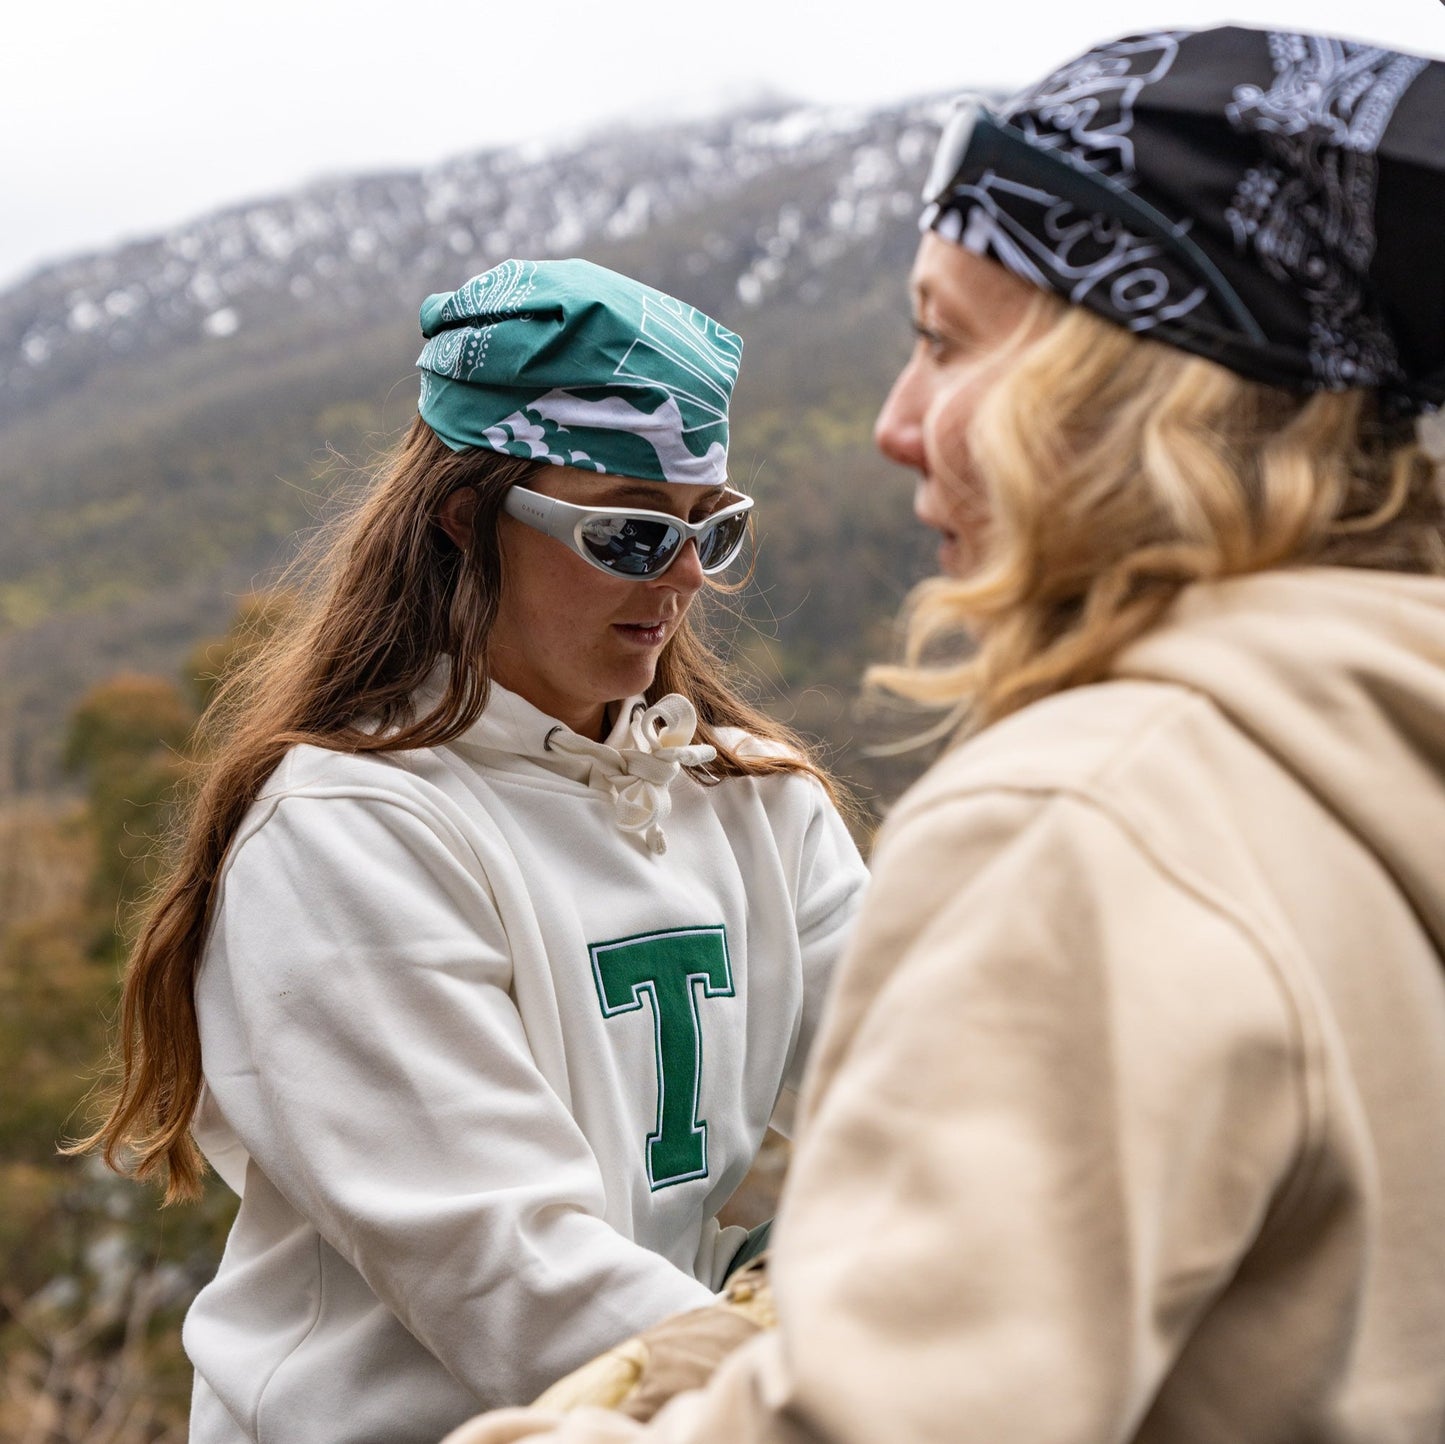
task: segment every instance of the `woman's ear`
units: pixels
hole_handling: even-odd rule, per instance
[[[445,533],[464,554],[470,548],[477,498],[475,490],[469,486],[463,486],[446,495],[437,513],[437,521]]]

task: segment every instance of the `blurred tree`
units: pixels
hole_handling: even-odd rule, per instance
[[[68,808],[13,804],[0,812],[0,1049],[7,1065],[0,1134],[0,1444],[154,1444],[184,1441],[190,1372],[179,1344],[179,1322],[195,1290],[212,1274],[236,1204],[227,1189],[213,1182],[199,1206],[161,1211],[153,1193],[108,1173],[97,1160],[57,1157],[56,1142],[81,1130],[75,1115],[98,1077],[130,928],[157,873],[159,849],[190,767],[194,723],[224,677],[250,654],[288,604],[285,596],[260,593],[245,598],[228,633],[195,647],[179,684],[160,677],[125,672],[93,687],[76,706],[64,740],[64,766],[84,783],[84,805]]]
[[[123,673],[89,690],[73,714],[63,753],[66,771],[82,776],[86,784],[88,821],[96,847],[90,892],[92,904],[102,909],[97,946],[113,951],[123,932],[123,921],[154,878],[156,846],[165,824],[167,799],[182,779],[184,748],[196,715],[177,685],[163,678]]]
[[[230,627],[224,635],[208,639],[194,648],[186,659],[183,670],[197,714],[210,705],[224,680],[250,657],[296,604],[293,595],[283,589],[250,592],[240,600]]]

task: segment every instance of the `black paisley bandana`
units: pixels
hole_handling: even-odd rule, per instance
[[[1020,277],[1133,330],[1209,358],[1253,379],[1304,391],[1379,388],[1404,413],[1430,412],[1445,402],[1445,63],[1332,37],[1226,28],[1133,36],[1095,47],[993,113],[976,101],[963,101],[944,133],[926,191],[922,227],[1001,263]]]

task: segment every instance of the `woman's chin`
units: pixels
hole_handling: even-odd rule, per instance
[[[620,700],[645,693],[652,685],[657,671],[657,656],[655,652],[630,658],[630,663],[616,668],[609,679],[614,696],[611,700]]]
[[[960,537],[951,533],[943,536],[937,548],[936,557],[938,569],[941,574],[954,578],[961,578],[970,570],[975,559]]]
[[[984,529],[969,529],[955,531],[940,531],[936,555],[938,571],[943,575],[962,581],[976,573],[984,562],[987,544]]]

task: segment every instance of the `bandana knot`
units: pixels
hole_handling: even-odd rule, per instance
[[[672,811],[671,786],[683,767],[706,765],[717,756],[711,745],[691,742],[697,727],[697,713],[690,700],[674,692],[648,708],[641,700],[628,704],[628,714],[605,742],[593,741],[559,726],[547,735],[548,749],[587,760],[589,767],[586,785],[612,797],[618,825],[625,832],[641,835],[650,852],[660,855],[666,851],[666,838],[661,825]]]

